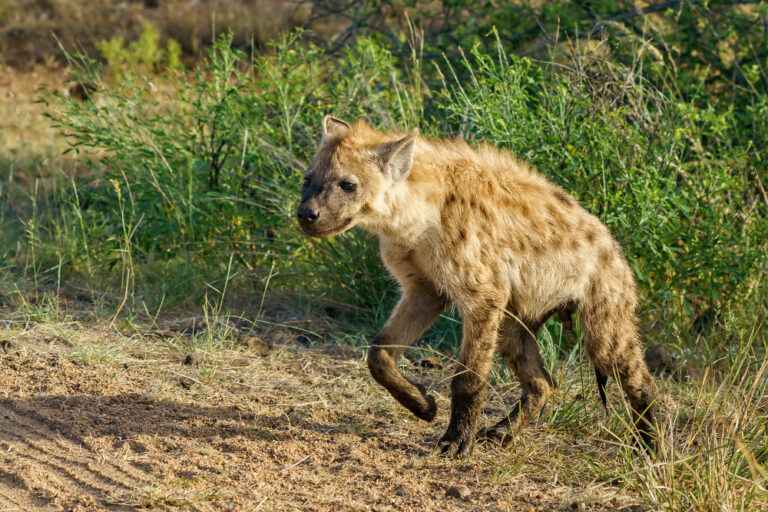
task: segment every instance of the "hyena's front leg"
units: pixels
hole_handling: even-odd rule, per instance
[[[431,325],[446,305],[446,300],[440,296],[430,283],[419,281],[408,285],[403,291],[403,295],[380,334],[373,341],[368,353],[368,365],[372,375],[376,381],[387,389],[394,398],[419,418],[426,421],[433,421],[437,408],[433,397],[427,394],[422,386],[404,377],[397,367],[397,362],[405,349],[416,341]]]
[[[474,445],[476,426],[485,398],[487,385],[487,378],[492,365],[498,335],[498,331],[503,313],[502,307],[490,306],[486,303],[482,306],[463,312],[463,337],[460,356],[460,365],[452,381],[452,406],[450,422],[446,432],[438,443],[442,453],[454,456],[465,456],[470,454]]]

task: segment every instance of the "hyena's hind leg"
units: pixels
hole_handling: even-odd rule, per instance
[[[521,395],[508,414],[501,420],[491,427],[481,430],[477,437],[496,441],[504,446],[512,440],[511,432],[526,421],[538,417],[547,399],[556,385],[544,365],[535,336],[542,322],[523,324],[518,320],[513,318],[507,318],[504,323],[500,334],[499,345],[499,353],[515,374],[521,386]]]
[[[604,401],[604,393],[601,389],[610,375],[616,375],[628,400],[632,412],[633,422],[638,432],[641,442],[646,449],[652,449],[654,434],[653,424],[655,391],[653,381],[644,359],[635,316],[635,303],[633,287],[629,286],[624,294],[608,290],[598,284],[592,286],[589,296],[582,305],[581,317],[585,333],[585,344],[587,352],[595,367],[598,381],[598,389]]]

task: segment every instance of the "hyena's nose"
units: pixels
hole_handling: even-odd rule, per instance
[[[307,206],[301,206],[298,210],[297,215],[300,221],[308,223],[312,223],[316,221],[319,217],[319,212]]]

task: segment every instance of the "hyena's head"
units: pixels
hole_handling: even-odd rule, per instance
[[[323,134],[318,150],[305,176],[300,203],[297,210],[297,216],[303,232],[311,236],[332,236],[348,230],[356,225],[374,222],[377,215],[381,213],[387,195],[394,185],[406,179],[412,165],[415,134],[393,138],[374,130],[361,121],[351,125],[330,115],[323,118]]]

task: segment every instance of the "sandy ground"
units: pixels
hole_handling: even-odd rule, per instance
[[[441,410],[436,422],[428,425],[410,417],[369,378],[360,350],[325,345],[305,347],[285,333],[270,340],[270,351],[260,344],[213,346],[139,335],[122,336],[111,330],[76,326],[36,327],[12,334],[6,331],[0,358],[0,510],[195,510],[268,511],[297,510],[408,510],[419,511],[484,510],[618,510],[634,502],[618,488],[573,472],[580,453],[589,452],[589,441],[545,432],[540,425],[529,428],[510,449],[481,446],[468,461],[447,460],[431,452],[447,420],[447,385],[444,370],[410,368],[419,378],[434,382]],[[501,401],[513,399],[515,389],[502,390]]]

